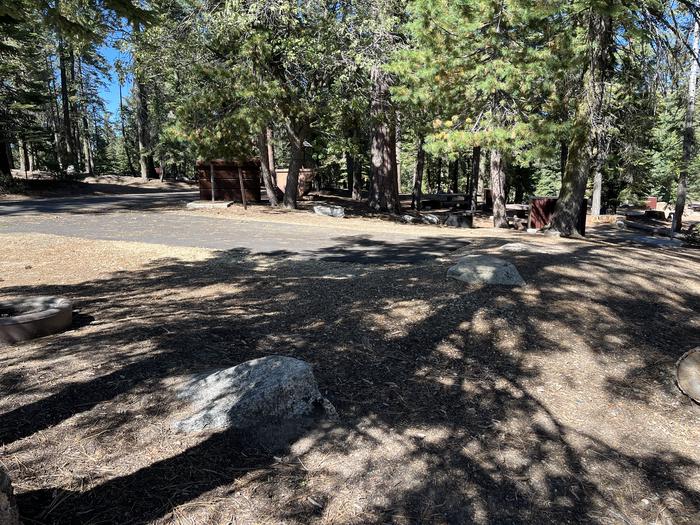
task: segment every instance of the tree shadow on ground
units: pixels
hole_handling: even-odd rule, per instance
[[[669,371],[677,357],[700,341],[698,322],[681,322],[700,307],[699,289],[686,286],[693,260],[670,266],[667,253],[614,247],[594,242],[570,242],[549,253],[506,254],[530,285],[514,288],[467,285],[444,278],[449,262],[409,257],[426,251],[425,242],[407,240],[400,246],[355,237],[342,247],[323,248],[294,261],[286,254],[252,255],[245,250],[222,251],[206,262],[162,260],[141,271],[116,273],[111,279],[41,289],[41,293],[70,296],[85,314],[98,320],[80,330],[9,348],[3,359],[15,397],[0,417],[0,439],[6,454],[22,456],[22,464],[6,461],[16,480],[26,471],[38,473],[30,491],[20,482],[19,500],[23,516],[31,523],[138,523],[185,520],[216,523],[235,518],[242,522],[429,523],[599,523],[648,521],[669,514],[676,523],[694,523],[699,518],[698,457],[675,442],[673,447],[638,420],[664,414],[680,421],[696,417],[675,391]],[[289,447],[272,452],[231,431],[191,438],[173,434],[168,425],[180,410],[169,386],[170,379],[273,354],[290,355],[312,363],[323,393],[339,409],[340,424],[309,429]],[[54,480],[65,461],[80,471],[72,452],[78,445],[104,457],[89,464],[99,473]],[[498,253],[499,239],[475,240],[466,250]],[[8,294],[37,293],[30,286],[5,289]],[[18,369],[51,378],[38,384]],[[646,257],[642,264],[630,264],[629,256]],[[65,459],[54,457],[65,446]]]

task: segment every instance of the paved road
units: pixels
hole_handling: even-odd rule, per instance
[[[130,241],[223,250],[238,250],[246,253],[296,256],[334,261],[366,264],[405,263],[423,262],[465,246],[467,242],[460,239],[388,233],[360,234],[341,229],[241,220],[159,212],[155,207],[170,206],[186,199],[182,192],[159,194],[99,197],[85,197],[6,202],[0,203],[0,232],[19,232],[44,233],[93,239]],[[150,210],[142,213],[114,213],[118,210],[138,209],[147,199]]]
[[[70,197],[35,199],[8,201],[0,201],[0,219],[7,216],[55,213],[68,213],[72,214],[95,213],[135,210],[149,210],[180,205],[197,198],[198,192],[194,191],[172,191],[168,192],[142,192],[108,195],[94,195]]]

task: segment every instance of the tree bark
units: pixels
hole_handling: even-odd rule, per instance
[[[151,177],[155,177],[155,167],[152,153],[150,151],[151,143],[150,143],[149,120],[147,100],[147,95],[145,87],[139,79],[137,75],[134,75],[133,91],[136,108],[136,115],[139,157],[140,172],[141,178],[146,179]]]
[[[26,141],[22,139],[18,139],[18,148],[20,165],[20,169],[26,177],[28,170],[28,166],[29,162]]]
[[[0,190],[4,189],[8,189],[11,181],[12,157],[11,159],[10,152],[9,143],[5,141],[0,141]]]
[[[289,121],[286,124],[288,138],[290,145],[290,161],[284,195],[283,203],[285,208],[292,209],[296,209],[297,205],[299,172],[302,166],[304,142],[306,131],[306,126],[300,125],[296,125]]]
[[[72,121],[73,143],[75,147],[75,152],[77,163],[76,169],[82,174],[85,170],[85,166],[86,162],[83,158],[81,124],[82,124],[78,100],[78,82],[76,72],[76,61],[73,47],[69,46],[70,96],[70,109],[72,117]]]
[[[151,177],[155,178],[155,166],[152,152],[150,151],[151,143],[148,103],[148,93],[137,67],[134,73],[133,87],[134,99],[136,107],[136,115],[140,171],[142,179],[147,179]],[[140,30],[139,24],[133,24],[134,32],[138,34]]]
[[[130,153],[128,144],[128,140],[125,128],[124,110],[122,92],[122,84],[120,79],[119,84],[119,96],[120,116],[123,145],[127,161],[129,171],[131,176],[135,174],[135,170],[132,161]]]
[[[560,172],[562,177],[564,176],[569,152],[569,146],[567,142],[561,140],[560,145]]]
[[[611,66],[611,53],[613,42],[612,18],[610,14],[610,5],[601,7],[601,12],[592,9],[589,15],[588,39],[589,45],[589,61],[587,70],[584,76],[584,92],[578,103],[572,138],[568,150],[568,156],[560,192],[549,228],[563,236],[577,235],[576,227],[584,197],[588,179],[592,170],[602,169],[607,140],[607,132],[604,113],[605,105],[605,85]]]
[[[28,157],[28,170],[31,174],[35,171],[36,167],[36,163],[35,148],[33,148],[30,142],[28,145],[27,143]]]
[[[412,199],[412,207],[420,212],[421,206],[423,177],[425,162],[424,137],[421,135],[418,140],[415,171],[413,180]]]
[[[352,178],[352,192],[351,199],[357,201],[362,201],[362,188],[363,184],[362,171],[362,160],[359,155],[354,158],[354,162]]]
[[[601,212],[602,188],[602,172],[599,170],[595,170],[593,182],[593,186],[591,206],[591,215],[596,217],[600,216]]]
[[[352,194],[353,188],[353,184],[354,166],[355,162],[354,157],[350,152],[346,151],[344,154],[346,166],[346,183],[348,191]]]
[[[396,176],[397,192],[399,195],[400,200],[401,186],[402,167],[400,155],[401,151],[401,121],[399,111],[395,111],[395,130],[394,153],[394,160],[396,167]]]
[[[371,70],[372,91],[371,100],[371,113],[374,128],[371,146],[371,179],[370,206],[379,211],[386,211],[392,213],[399,213],[400,207],[397,183],[395,118],[392,118],[392,111],[389,101],[389,84],[387,75],[375,64]]]
[[[693,55],[691,58],[691,65],[688,84],[688,98],[685,118],[683,138],[683,156],[677,190],[675,210],[675,232],[680,232],[682,229],[682,220],[685,209],[686,203],[688,176],[690,162],[695,148],[695,141],[694,120],[696,88],[698,72],[698,64],[697,57],[700,46],[699,45],[700,30],[698,22],[695,22],[694,29]]]
[[[88,122],[85,88],[82,71],[82,62],[79,58],[78,63],[78,75],[81,98],[81,110],[83,129],[82,137],[83,139],[83,151],[85,162],[85,167],[88,174],[91,177],[94,173],[94,165],[90,141],[89,120]]]
[[[505,179],[505,163],[503,156],[499,150],[493,149],[491,152],[490,162],[491,180],[491,187],[493,202],[493,215],[494,227],[501,228],[507,228],[508,224],[506,212]]]
[[[49,55],[46,55],[47,86],[51,99],[49,105],[50,119],[53,133],[54,145],[54,150],[56,158],[56,164],[59,168],[59,172],[63,170],[64,162],[64,157],[60,137],[60,130],[59,117],[60,111],[58,105],[58,99],[55,87],[53,64]]]
[[[449,173],[451,187],[450,188],[452,193],[458,193],[459,189],[458,186],[459,172],[459,168],[458,159],[449,161],[448,173]]]
[[[436,178],[437,194],[441,193],[442,189],[442,171],[443,163],[442,158],[438,158],[437,161],[436,174]]]
[[[276,167],[274,151],[273,138],[273,133],[272,129],[268,127],[266,130],[266,140],[268,161],[268,165],[274,181],[276,181]]]
[[[59,71],[60,75],[62,116],[63,120],[62,125],[62,130],[66,156],[66,168],[70,165],[77,169],[76,147],[74,141],[72,121],[70,109],[69,93],[67,71],[66,67],[65,44],[63,38],[59,35],[58,43]]]
[[[276,192],[276,185],[272,174],[272,170],[270,164],[270,159],[268,143],[268,133],[269,129],[265,128],[258,136],[258,148],[261,161],[261,170],[262,176],[269,202],[272,207],[278,206],[278,202]]]
[[[475,146],[472,150],[472,169],[470,181],[469,197],[470,199],[470,209],[474,212],[477,208],[477,199],[479,179],[481,159],[481,146]]]

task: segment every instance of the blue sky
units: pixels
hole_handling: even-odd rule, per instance
[[[123,62],[128,63],[130,58],[128,54],[122,53],[110,44],[106,44],[99,48],[99,52],[111,66],[110,79],[105,79],[106,85],[100,91],[100,96],[104,99],[107,109],[112,115],[117,116],[119,111],[119,89],[118,78],[113,68],[115,62],[118,58]],[[122,88],[123,97],[125,98],[129,95],[131,87],[131,78],[127,76],[125,85]]]

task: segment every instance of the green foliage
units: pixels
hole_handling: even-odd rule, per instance
[[[369,109],[371,67],[380,64],[392,77],[390,112],[398,115],[403,190],[411,186],[418,140],[424,137],[433,172],[439,158],[446,173],[449,160],[469,157],[473,146],[501,150],[508,158],[508,184],[512,196],[556,194],[561,186],[560,147],[571,139],[574,111],[581,100],[591,45],[587,24],[591,13],[611,13],[616,36],[601,125],[605,128],[607,157],[603,170],[605,201],[635,200],[650,194],[673,201],[682,157],[681,127],[685,116],[689,56],[687,43],[691,20],[687,8],[667,2],[574,1],[404,0],[359,1],[284,0],[246,1],[152,0],[146,4],[127,0],[69,0],[48,4],[33,0],[0,3],[0,140],[16,144],[21,139],[31,143],[42,166],[57,170],[65,140],[56,56],[61,45],[79,64],[79,78],[69,78],[68,99],[76,119],[76,137],[87,137],[98,172],[127,172],[138,160],[136,107],[133,98],[125,93],[123,115],[109,115],[99,94],[110,67],[97,52],[105,39],[112,39],[131,59],[114,67],[121,80],[137,77],[148,94],[150,153],[170,170],[189,174],[195,157],[257,157],[257,135],[267,127],[274,129],[278,165],[288,163],[290,135],[303,136],[305,161],[321,170],[328,183],[345,185],[346,156],[350,156],[367,171],[372,124]],[[692,161],[689,182],[690,198],[700,199],[700,160]]]

